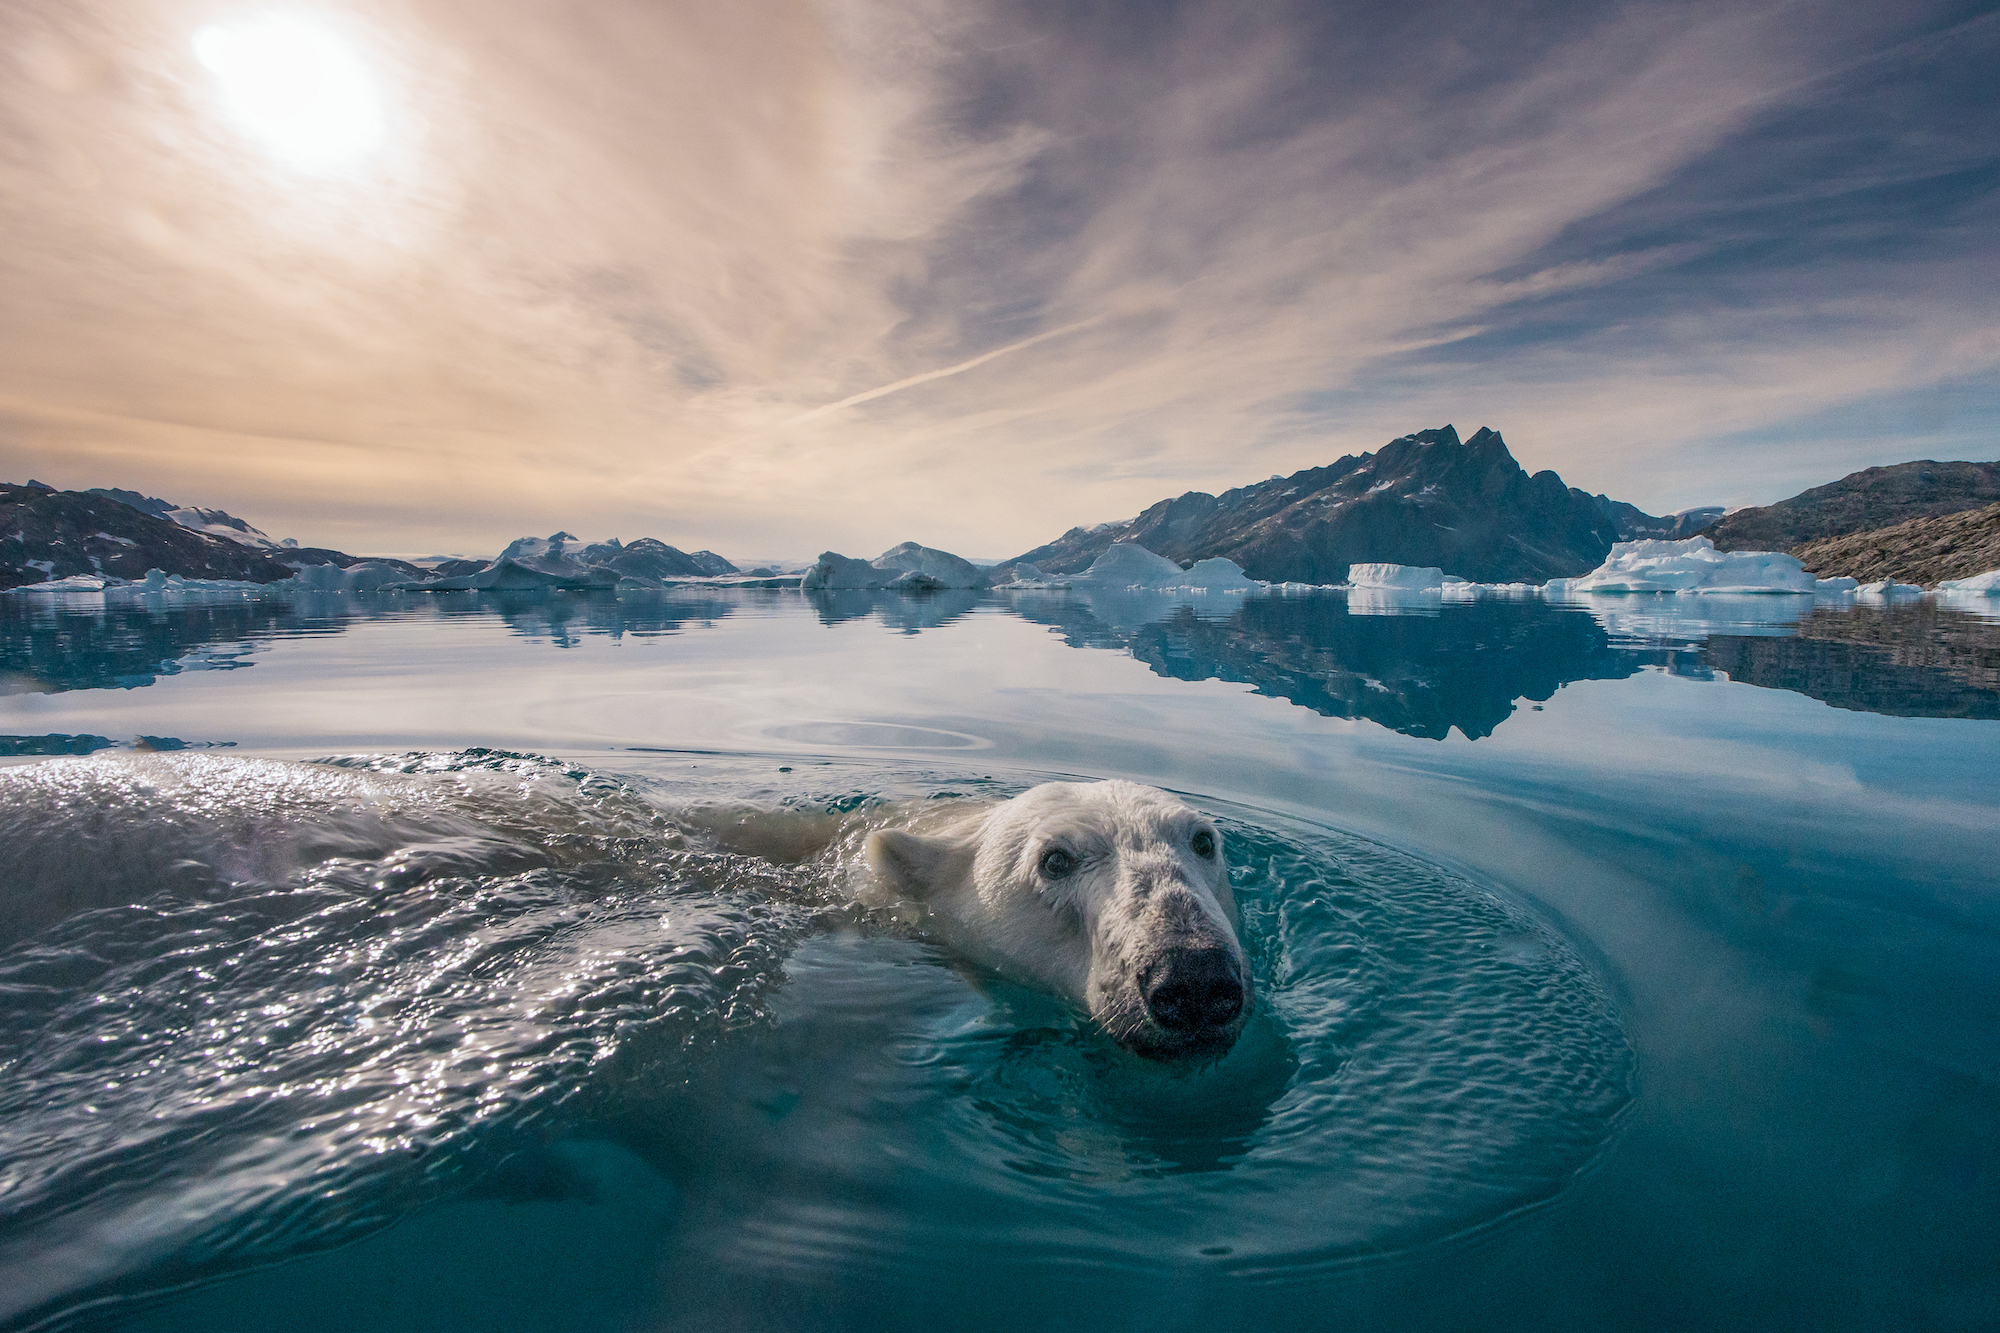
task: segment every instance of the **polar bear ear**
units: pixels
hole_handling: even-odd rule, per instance
[[[960,842],[939,838],[927,838],[896,830],[880,830],[870,834],[866,843],[866,858],[884,885],[903,898],[920,901],[928,897],[932,890],[964,878],[965,869],[955,863],[968,858],[971,849]]]

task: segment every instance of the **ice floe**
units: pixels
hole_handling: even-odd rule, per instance
[[[1356,589],[1389,589],[1405,591],[1441,590],[1446,578],[1442,569],[1435,567],[1418,567],[1387,563],[1356,563],[1349,566],[1348,583]]]
[[[870,563],[874,569],[888,575],[891,586],[932,590],[947,588],[965,589],[986,587],[989,580],[985,572],[965,559],[948,552],[923,546],[915,542],[905,542],[887,551]]]
[[[291,579],[281,581],[284,590],[319,592],[373,592],[395,584],[407,583],[409,579],[406,571],[393,565],[376,561],[362,561],[344,568],[332,564],[291,566],[297,571]]]
[[[1718,551],[1707,537],[1697,537],[1679,541],[1652,539],[1614,544],[1604,563],[1589,574],[1574,580],[1551,580],[1549,596],[1567,596],[1582,593],[1812,594],[1819,581],[1793,556],[1778,552]]]
[[[1963,594],[1981,594],[1989,596],[2000,596],[2000,568],[1963,579],[1943,581],[1936,586],[1940,592]]]
[[[1922,596],[1925,590],[1921,586],[1901,583],[1893,579],[1885,579],[1858,586],[1856,591],[1858,596],[1865,599],[1887,601],[1906,600]]]
[[[121,579],[83,575],[72,575],[65,578],[21,585],[4,591],[11,593],[28,595],[61,594],[79,592],[97,592],[109,587],[123,585],[126,581]]]
[[[995,590],[1031,590],[1035,591],[1069,589],[1071,585],[1067,576],[1049,575],[1031,562],[1015,562],[1012,567],[1013,579],[994,585]]]
[[[1214,593],[1248,592],[1268,586],[1248,578],[1236,563],[1221,557],[1206,558],[1183,570],[1176,562],[1131,542],[1118,542],[1106,549],[1084,573],[1072,577],[1073,585],[1086,588],[1131,589],[1165,592]]]

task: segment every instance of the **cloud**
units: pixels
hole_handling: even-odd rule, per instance
[[[1525,15],[1453,7],[1045,9],[952,3],[553,4],[553,0],[381,0],[327,12],[381,75],[389,149],[342,175],[292,172],[235,131],[187,42],[213,12],[188,0],[135,0],[116,14],[34,0],[9,8],[0,42],[20,76],[0,81],[0,272],[11,316],[0,332],[0,471],[75,485],[127,485],[246,513],[265,528],[372,549],[487,548],[521,532],[584,527],[738,551],[877,550],[905,537],[997,556],[1195,485],[1213,490],[1447,421],[1502,427],[1525,462],[1645,504],[1772,498],[1756,488],[1814,465],[1786,424],[1842,404],[1996,373],[1990,223],[1965,179],[1994,164],[1984,113],[1939,91],[1994,43],[1983,27],[1937,42],[1946,19],[1794,5],[1580,6]]]

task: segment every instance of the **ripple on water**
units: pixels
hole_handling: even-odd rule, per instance
[[[1634,1058],[1603,985],[1568,943],[1525,908],[1414,858],[1355,837],[1222,809],[1260,995],[1257,1012],[1233,1052],[1202,1069],[1162,1066],[1129,1055],[1060,1003],[963,968],[925,942],[856,934],[813,938],[792,954],[774,1025],[731,1047],[726,1071],[694,1088],[653,1150],[672,1160],[682,1144],[701,1144],[701,1161],[679,1161],[704,1210],[669,1281],[698,1285],[718,1272],[891,1268],[913,1278],[954,1250],[989,1264],[1144,1266],[1203,1258],[1245,1275],[1283,1276],[1456,1234],[1558,1194],[1603,1146],[1630,1094]]]
[[[881,814],[857,794],[812,803],[811,815],[680,819],[627,785],[548,761],[479,752],[305,767],[185,756],[70,762],[0,775],[0,835],[59,881],[61,811],[93,810],[89,857],[70,867],[71,914],[0,953],[0,1324],[74,1309],[109,1292],[165,1287],[354,1238],[425,1204],[502,1183],[556,1139],[616,1138],[660,1170],[684,1200],[663,1285],[691,1302],[733,1273],[923,1271],[949,1254],[1034,1264],[1209,1262],[1252,1274],[1283,1274],[1450,1235],[1556,1194],[1601,1147],[1629,1094],[1633,1058],[1603,987],[1569,944],[1522,906],[1367,840],[1220,806],[1261,998],[1236,1049],[1199,1070],[1132,1058],[1060,1002],[974,971],[901,928],[830,913],[846,825]]]
[[[693,848],[630,788],[543,760],[476,754],[362,762],[349,770],[177,756],[9,770],[0,792],[9,899],[34,888],[22,866],[59,878],[63,819],[96,883],[81,910],[0,954],[0,1321],[72,1305],[120,1278],[153,1288],[352,1238],[469,1185],[566,1125],[587,1124],[631,1089],[678,1077],[689,1045],[751,1020],[820,893],[812,878],[753,858]]]

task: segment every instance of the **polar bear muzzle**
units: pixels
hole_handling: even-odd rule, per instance
[[[1108,1035],[1139,1055],[1162,1060],[1217,1055],[1231,1048],[1251,1009],[1253,983],[1236,931],[1237,910],[1214,822],[1165,791],[1117,780],[1094,783],[1045,783],[1001,804],[947,814],[920,833],[889,828],[870,835],[866,851],[880,891],[926,905],[930,921],[955,949],[981,962],[1082,1004]]]
[[[1194,1049],[1225,1048],[1234,1039],[1236,1022],[1245,1005],[1246,989],[1236,955],[1225,947],[1177,947],[1164,952],[1140,973],[1139,986],[1149,1021],[1163,1032],[1171,1035],[1166,1044]]]

